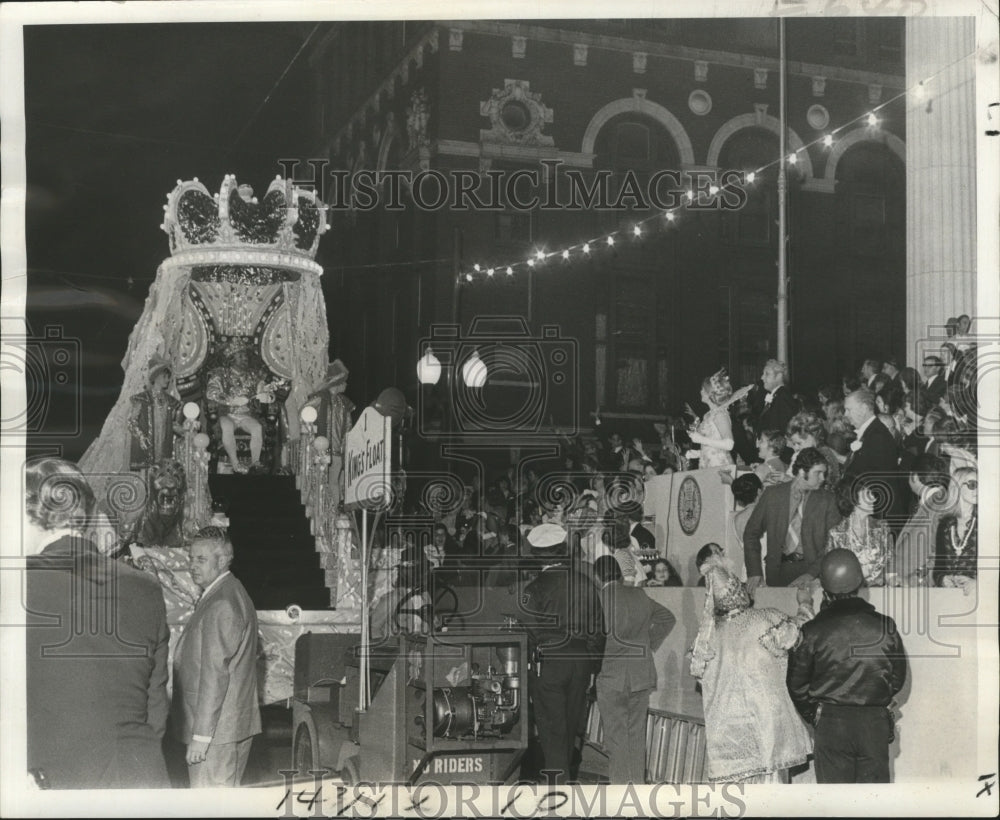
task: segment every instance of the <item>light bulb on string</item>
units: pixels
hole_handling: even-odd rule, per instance
[[[887,102],[876,106],[871,110],[807,144],[790,152],[783,160],[790,166],[798,166],[798,153],[805,152],[808,160],[808,149],[820,142],[827,150],[833,147],[836,133],[864,120],[869,128],[879,128],[882,124],[877,112],[891,103],[908,94],[912,94],[915,100],[927,100],[927,112],[931,109],[931,99],[925,84],[930,80],[925,80],[897,95]],[[547,258],[560,254],[563,260],[569,260],[572,250],[579,248],[585,256],[590,256],[592,242],[588,241],[579,246],[573,245],[566,249],[549,252],[537,250],[526,261],[516,264],[526,264],[530,268],[534,268],[538,262],[544,263]],[[671,210],[662,212],[667,222],[675,224],[679,211],[686,205],[693,205],[696,200],[695,189],[688,189],[682,193],[682,203]],[[781,157],[756,170],[743,173],[745,184],[756,184],[757,176],[773,166],[780,167]],[[711,184],[706,191],[698,190],[698,194],[707,193],[713,197],[732,185]],[[632,232],[636,238],[643,236],[641,225],[647,221],[652,221],[653,217],[633,224]],[[602,238],[608,247],[614,247],[615,239],[613,233]],[[513,276],[512,266],[508,265],[505,270],[508,276]],[[477,264],[473,266],[476,273],[484,272],[481,266]],[[468,282],[475,281],[471,273],[465,273]],[[492,277],[497,269],[489,268],[487,275]],[[593,242],[601,242],[600,238]],[[762,182],[767,180],[762,176]]]

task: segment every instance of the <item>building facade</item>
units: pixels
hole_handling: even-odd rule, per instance
[[[463,170],[484,182],[476,191],[491,208],[435,206],[435,182],[427,179],[417,206],[403,184],[397,210],[383,188],[376,207],[338,210],[321,251],[333,351],[353,369],[352,394],[372,397],[387,383],[417,394],[416,361],[441,325],[459,325],[462,338],[489,327],[484,316],[515,315],[533,338],[545,339],[544,327],[571,341],[575,401],[550,401],[544,424],[590,428],[598,417],[641,435],[651,422],[697,401],[701,379],[725,365],[737,386],[757,378],[763,361],[777,354],[777,291],[780,70],[777,20],[735,20],[655,20],[380,22],[331,24],[309,57],[318,88],[315,153],[325,170],[442,172],[450,182]],[[907,359],[904,21],[895,18],[786,21],[786,49],[787,163],[789,314],[789,362],[796,389],[807,392],[857,370],[864,357]],[[516,207],[516,203],[491,200],[490,178],[508,180],[518,170],[532,173],[566,199],[568,174],[590,187],[606,177],[609,207]],[[743,199],[712,192],[713,181],[728,170],[757,173],[739,185]],[[645,191],[664,169],[678,173],[658,183],[662,203],[680,205],[669,222],[657,204],[627,194]],[[296,168],[298,179],[319,172],[317,163]],[[701,189],[693,203],[683,199],[692,185]],[[328,203],[345,196],[327,189]],[[600,238],[585,254],[582,244]]]

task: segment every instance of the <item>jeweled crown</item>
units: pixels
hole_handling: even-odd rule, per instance
[[[278,175],[270,184],[262,200],[258,201],[249,185],[239,185],[235,175],[228,174],[224,177],[219,193],[212,195],[197,177],[188,181],[178,180],[176,187],[168,194],[162,230],[169,236],[171,258],[164,261],[164,267],[181,266],[243,264],[288,268],[322,273],[322,268],[313,261],[320,238],[328,229],[325,208],[314,191],[298,187]]]

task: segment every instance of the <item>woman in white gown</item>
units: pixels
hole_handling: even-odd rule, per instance
[[[734,441],[728,407],[729,401],[733,395],[733,388],[724,368],[704,380],[701,390],[701,400],[709,406],[708,411],[689,435],[693,444],[700,445],[699,468],[729,466],[734,464],[732,453]]]

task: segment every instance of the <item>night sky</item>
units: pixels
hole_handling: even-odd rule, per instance
[[[315,28],[316,23],[255,23],[251,24],[181,24],[32,26],[24,28],[27,189],[26,233],[28,282],[26,310],[30,333],[38,337],[55,326],[66,339],[80,340],[82,426],[72,421],[74,398],[54,393],[47,427],[64,434],[30,438],[31,446],[59,447],[66,458],[78,459],[95,436],[120,392],[122,374],[120,363],[159,264],[168,254],[167,236],[159,229],[165,197],[178,180],[197,177],[215,192],[225,173],[234,173],[261,194],[280,169],[278,157],[305,157],[312,146],[302,144],[300,124],[314,114],[306,53],[298,53]]]

